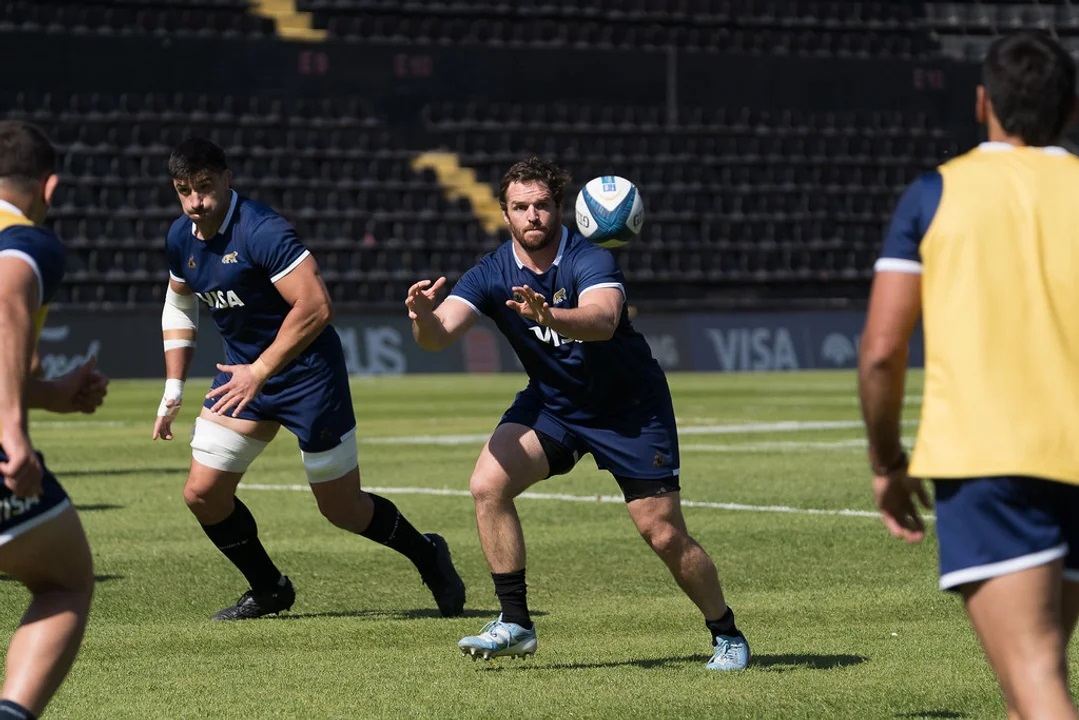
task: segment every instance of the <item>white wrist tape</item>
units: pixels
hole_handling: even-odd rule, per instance
[[[163,397],[158,409],[157,415],[161,417],[168,417],[175,416],[179,411],[182,400],[184,381],[177,379],[167,379],[165,385]],[[170,407],[166,404],[170,399],[174,404]]]
[[[198,325],[198,300],[194,294],[183,295],[174,291],[170,286],[166,291],[161,323],[162,331],[173,330],[186,330],[197,331]]]

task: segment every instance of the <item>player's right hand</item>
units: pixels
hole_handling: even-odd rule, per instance
[[[405,303],[410,319],[415,320],[421,317],[430,315],[434,309],[437,293],[446,284],[446,278],[442,276],[432,284],[430,280],[422,280],[414,284],[409,288]]]
[[[152,439],[172,440],[173,436],[171,429],[172,422],[178,413],[182,402],[182,397],[184,382],[178,379],[167,379],[162,400],[159,406],[153,432]]]
[[[924,538],[925,524],[914,501],[916,497],[924,508],[932,508],[932,502],[921,479],[909,477],[906,467],[886,475],[875,475],[873,481],[873,489],[876,502],[880,511],[882,520],[889,532],[895,537],[910,543],[918,543]]]
[[[4,440],[4,450],[8,459],[0,463],[0,474],[3,478],[3,484],[19,498],[33,497],[41,494],[43,470],[40,460],[30,444],[29,438],[22,428],[5,428]]]
[[[152,439],[172,440],[173,436],[171,426],[179,407],[182,403],[182,399],[174,400],[169,399],[162,402],[163,406],[174,412],[170,414],[164,415],[158,415],[155,421]]]

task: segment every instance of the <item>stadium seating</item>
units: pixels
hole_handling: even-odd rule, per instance
[[[178,0],[120,0],[113,2],[102,0],[77,1],[53,0],[42,2],[35,0],[5,0],[0,6],[0,30],[41,31],[72,34],[225,37],[267,36],[274,33],[273,21],[250,14],[248,0],[191,0],[185,3]]]
[[[999,33],[1022,28],[1036,28],[1048,31],[1059,37],[1064,45],[1079,58],[1079,6],[1069,0],[1050,0],[1046,2],[926,2],[923,23],[926,30],[939,45],[944,55],[960,60],[981,61],[993,36]]]
[[[383,98],[362,93],[267,91],[204,92],[38,91],[0,90],[0,113],[41,123],[63,150],[63,178],[50,219],[72,250],[61,300],[100,305],[160,303],[164,289],[163,236],[180,211],[165,168],[169,150],[185,136],[202,133],[226,148],[240,191],[282,210],[317,253],[333,298],[341,304],[397,307],[410,281],[443,273],[452,280],[504,237],[491,195],[507,165],[533,151],[556,159],[574,174],[565,203],[570,206],[580,184],[597,174],[620,173],[640,185],[649,213],[643,236],[619,255],[638,301],[711,303],[843,303],[863,297],[880,238],[898,193],[914,176],[970,144],[969,131],[939,122],[930,102],[892,103],[906,111],[858,110],[859,101],[826,112],[776,96],[709,107],[684,97],[681,105],[548,102],[525,104],[465,97],[451,102],[421,97],[391,121]],[[295,8],[344,47],[461,45],[542,49],[605,48],[611,53],[667,48],[702,53],[848,60],[861,66],[902,67],[902,61],[936,61],[942,53],[967,61],[979,60],[994,33],[1019,26],[1045,27],[1079,50],[1079,6],[1074,2],[841,2],[829,0],[347,0],[296,0]],[[0,4],[0,32],[111,36],[270,38],[275,22],[252,13],[248,0],[12,0]],[[443,173],[448,166],[471,174],[471,188],[449,187]],[[416,161],[434,151],[435,161]]]
[[[914,3],[897,2],[844,3],[785,0],[750,2],[743,0],[683,0],[667,3],[575,0],[571,2],[480,0],[412,3],[393,0],[298,0],[298,7],[314,14],[316,24],[327,29],[332,37],[363,42],[392,42],[404,39],[416,43],[515,46],[611,48],[671,48],[737,53],[909,58],[924,50],[924,35],[914,17]]]
[[[749,285],[786,293],[782,286],[828,286],[843,293],[843,283],[865,283],[896,194],[916,173],[957,151],[956,143],[923,113],[763,111],[681,108],[676,125],[662,124],[659,107],[619,108],[559,103],[526,107],[510,104],[430,103],[423,110],[419,147],[403,143],[362,99],[214,96],[179,93],[58,95],[23,92],[1,99],[11,115],[41,123],[64,151],[64,183],[55,200],[51,222],[72,248],[63,301],[130,304],[161,301],[164,285],[163,237],[180,210],[166,173],[167,152],[188,133],[203,133],[227,149],[240,190],[283,211],[318,255],[334,299],[342,303],[397,305],[405,287],[415,279],[444,273],[453,279],[501,239],[484,231],[467,201],[446,199],[432,170],[415,171],[410,163],[419,150],[444,149],[493,188],[508,165],[533,151],[559,159],[580,183],[598,174],[617,172],[639,183],[648,207],[648,222],[641,240],[621,255],[628,279],[638,285],[640,297],[661,299],[675,287],[683,297],[707,297]],[[570,205],[578,184],[566,191]]]

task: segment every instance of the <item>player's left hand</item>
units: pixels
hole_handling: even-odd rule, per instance
[[[920,542],[924,538],[925,525],[914,501],[915,496],[924,508],[931,508],[932,504],[922,480],[910,477],[905,468],[886,475],[875,475],[873,479],[873,492],[885,526],[894,537],[913,543]]]
[[[216,364],[218,371],[231,374],[230,380],[222,385],[210,391],[206,396],[209,399],[217,398],[217,402],[210,408],[211,413],[224,414],[231,410],[231,416],[235,417],[261,390],[267,379],[256,359],[256,363],[250,364],[232,365]]]
[[[107,393],[108,377],[95,369],[96,357],[91,355],[86,363],[52,381],[54,391],[53,400],[47,408],[53,412],[64,413],[79,412],[88,414],[94,412],[102,403]]]
[[[544,296],[535,292],[528,286],[512,286],[513,298],[506,301],[506,305],[526,317],[541,325],[547,325],[552,321],[551,309]]]

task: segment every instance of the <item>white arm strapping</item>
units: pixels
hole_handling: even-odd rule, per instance
[[[179,411],[182,401],[182,397],[184,382],[179,379],[167,379],[165,385],[163,396],[158,408],[157,415],[162,417],[169,416],[175,416]],[[168,405],[168,401],[172,401],[172,405]]]
[[[190,330],[198,332],[198,300],[194,294],[184,295],[176,292],[169,286],[166,291],[161,323],[163,331],[174,330]]]

